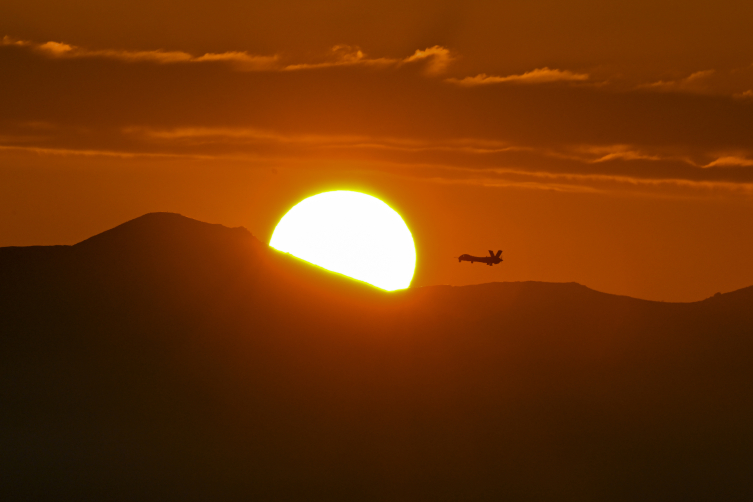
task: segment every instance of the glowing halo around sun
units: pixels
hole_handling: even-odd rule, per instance
[[[414,274],[416,259],[415,245],[411,233],[399,214],[382,201],[372,196],[352,191],[334,191],[317,194],[302,201],[289,210],[277,225],[270,242],[270,246],[331,271],[336,272],[390,291],[408,287]]]

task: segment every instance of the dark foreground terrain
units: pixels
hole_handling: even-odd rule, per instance
[[[388,294],[272,251],[244,230],[206,224],[174,214],[158,213],[144,216],[73,246],[0,248],[0,500],[232,501],[236,500],[417,501],[724,501],[753,499],[753,287],[688,304],[657,303],[599,293],[577,284],[500,283],[466,287],[429,287]]]

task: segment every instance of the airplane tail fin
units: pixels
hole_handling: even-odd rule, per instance
[[[502,252],[502,250],[498,250],[496,254],[497,255],[493,255],[495,258],[499,258]],[[490,252],[491,254],[491,251]]]
[[[495,256],[494,252],[491,250],[489,250],[489,253],[492,258],[496,257]]]

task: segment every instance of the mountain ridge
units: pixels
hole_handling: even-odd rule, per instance
[[[226,241],[232,237],[239,240],[247,239],[260,249],[269,248],[244,227],[227,227],[221,224],[206,223],[176,213],[166,212],[152,212],[140,216],[71,245],[33,246],[12,246],[0,248],[0,260],[5,256],[14,255],[18,256],[22,253],[35,254],[61,252],[65,249],[69,249],[93,251],[99,248],[109,248],[110,253],[116,248],[125,249],[135,243],[143,246],[147,242],[171,246],[184,245],[192,241],[209,240],[221,238]],[[753,285],[736,290],[717,294],[710,297],[692,302],[669,302],[645,299],[599,291],[575,282],[554,283],[543,281],[498,281],[487,283],[460,286],[444,285],[423,286],[419,288],[406,288],[414,290],[422,290],[426,288],[444,287],[459,288],[487,287],[491,284],[534,285],[560,285],[552,287],[562,288],[575,286],[606,295],[660,303],[696,303],[733,294],[737,296],[753,295]],[[351,281],[360,282],[350,278]]]
[[[301,500],[511,500],[515,501],[650,500],[749,500],[753,495],[753,433],[753,368],[753,302],[749,288],[693,303],[662,303],[602,293],[574,283],[490,283],[472,286],[411,288],[389,293],[326,271],[263,245],[246,230],[206,224],[172,214],[147,215],[66,248],[0,248],[0,488],[5,500]]]

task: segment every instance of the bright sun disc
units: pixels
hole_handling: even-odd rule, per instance
[[[389,291],[408,288],[415,270],[416,254],[412,235],[400,215],[379,199],[362,193],[349,191],[334,191],[323,193],[307,198],[292,208],[279,222],[270,241],[270,246],[324,268],[371,284]]]

